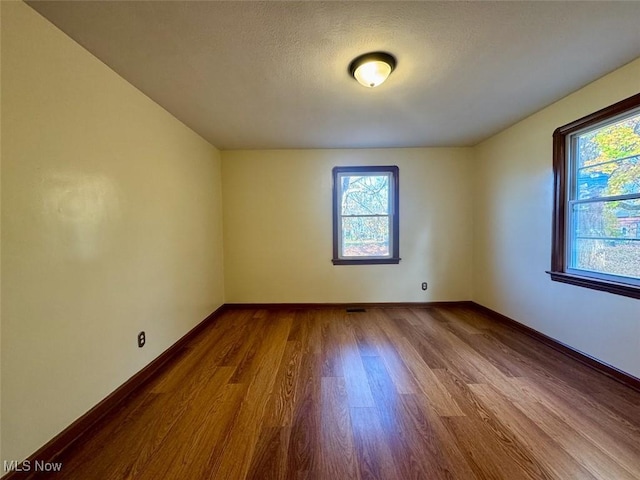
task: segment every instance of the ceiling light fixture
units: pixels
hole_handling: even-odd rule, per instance
[[[394,69],[396,65],[396,59],[390,54],[383,52],[372,52],[358,56],[349,64],[349,73],[362,85],[369,88],[375,87],[383,83]]]

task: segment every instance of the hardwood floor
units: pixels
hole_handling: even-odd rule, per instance
[[[536,341],[468,306],[421,308],[373,308],[361,313],[348,313],[343,309],[275,310],[229,310],[192,342],[180,359],[137,392],[60,458],[64,467],[57,479],[304,479],[510,479],[640,479],[640,394]]]

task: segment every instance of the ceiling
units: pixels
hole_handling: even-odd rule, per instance
[[[219,149],[330,148],[446,146],[471,146],[590,82],[640,56],[640,2],[484,1],[465,2],[271,1],[263,2],[173,1],[29,1],[30,5],[107,65]],[[350,77],[346,68],[357,55],[377,49],[394,53],[399,64],[386,83],[375,89],[363,88]]]

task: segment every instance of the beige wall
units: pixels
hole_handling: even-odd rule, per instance
[[[471,294],[471,243],[470,150],[462,148],[428,149],[232,151],[222,152],[226,299],[228,303],[265,302],[384,302],[468,300]],[[332,266],[332,167],[339,165],[367,165],[398,165],[400,185],[400,255],[402,259],[399,265]],[[430,288],[424,293],[419,286],[425,280]]]
[[[476,150],[477,159],[474,165],[475,193],[474,234],[474,300],[633,375],[640,377],[640,310],[638,300],[551,281],[545,272],[550,266],[552,202],[552,133],[556,128],[640,91],[640,58],[632,63],[593,83],[543,110],[479,145]]]
[[[222,253],[220,166],[219,152],[22,3],[2,2],[2,306],[2,460],[20,460],[32,453],[128,379],[224,302]],[[135,337],[141,329],[147,331],[147,346],[138,350]]]

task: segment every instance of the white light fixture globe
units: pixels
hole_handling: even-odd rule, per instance
[[[396,65],[396,60],[392,55],[382,52],[372,52],[360,56],[354,59],[349,66],[349,73],[362,85],[369,88],[375,87],[383,83],[394,69]]]

